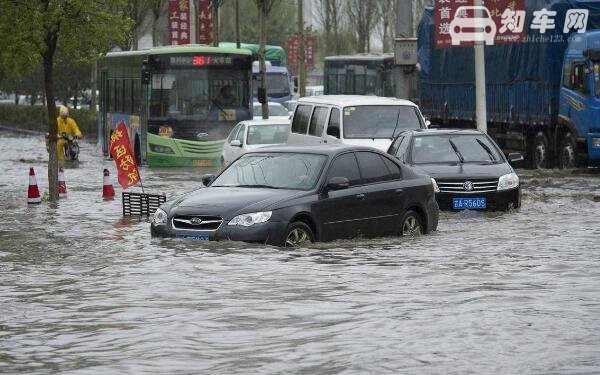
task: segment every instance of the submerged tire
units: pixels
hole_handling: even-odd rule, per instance
[[[575,138],[571,132],[567,132],[565,136],[561,143],[559,151],[559,168],[564,169],[570,169],[578,167],[577,143]]]
[[[530,165],[532,169],[545,169],[549,167],[549,143],[547,138],[545,134],[539,131],[534,138],[532,146],[533,147],[531,155]]]
[[[403,236],[417,236],[421,235],[424,231],[423,230],[423,225],[420,217],[418,213],[413,210],[408,210],[403,216],[401,223],[400,234]]]
[[[286,234],[285,240],[284,247],[297,247],[305,245],[314,242],[314,234],[312,230],[308,225],[303,222],[298,221],[290,224],[287,229]]]

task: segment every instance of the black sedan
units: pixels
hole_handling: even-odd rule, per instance
[[[520,207],[521,192],[519,178],[509,163],[524,160],[519,153],[509,154],[507,159],[493,140],[484,133],[474,130],[433,130],[419,130],[403,132],[396,138],[388,150],[388,154],[395,156],[401,161],[410,165],[420,172],[430,175],[436,182],[436,198],[441,210],[460,210],[467,209],[490,210],[506,210]]]
[[[438,222],[438,207],[435,200],[433,183],[430,177],[421,175],[382,152],[370,148],[342,145],[325,145],[312,147],[292,146],[266,147],[249,152],[232,163],[217,176],[207,175],[202,178],[206,186],[162,205],[153,216],[151,231],[152,236],[190,238],[200,240],[233,240],[263,243],[279,246],[297,246],[316,241],[324,241],[361,236],[370,237],[389,235],[416,235],[436,230]]]

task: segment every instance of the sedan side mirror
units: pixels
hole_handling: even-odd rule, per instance
[[[428,119],[426,119],[425,122],[425,127],[428,128],[431,126],[431,121]]]
[[[206,174],[202,176],[202,183],[206,186],[207,186],[215,179],[215,175],[211,174]]]
[[[332,177],[329,181],[327,185],[328,190],[338,190],[347,189],[350,185],[348,178],[344,177]]]
[[[519,162],[524,160],[524,157],[519,153],[509,153],[508,156],[508,161],[511,163]]]
[[[242,147],[242,145],[241,141],[236,139],[237,140],[232,140],[230,143],[231,146],[236,147]]]

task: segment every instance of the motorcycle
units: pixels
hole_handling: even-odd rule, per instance
[[[77,139],[71,135],[63,132],[59,135],[58,139],[62,138],[66,141],[63,147],[64,159],[72,161],[78,161],[78,157],[80,151]],[[48,139],[50,135],[46,134],[46,147],[49,152],[49,148]]]

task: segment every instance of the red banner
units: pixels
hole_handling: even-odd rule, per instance
[[[296,71],[298,66],[299,56],[299,36],[294,34],[289,37],[287,42],[288,60],[288,65],[292,71]],[[305,69],[311,69],[315,67],[314,60],[314,37],[310,37],[304,36]]]
[[[169,0],[169,40],[171,45],[190,44],[191,30],[189,0]]]
[[[212,45],[212,19],[211,4],[211,0],[198,0],[197,7],[198,5],[198,26],[197,24],[198,32],[198,38],[197,43],[200,44]]]
[[[141,181],[138,169],[132,151],[127,129],[125,122],[121,121],[112,134],[110,138],[110,153],[115,161],[118,172],[118,180],[123,189],[125,189],[136,184]]]
[[[525,16],[525,7],[524,0],[495,0],[485,1],[485,6],[475,7],[472,0],[435,0],[435,48],[441,48],[463,46],[473,46],[475,41],[483,41],[486,45],[503,44],[522,41],[526,37]]]

